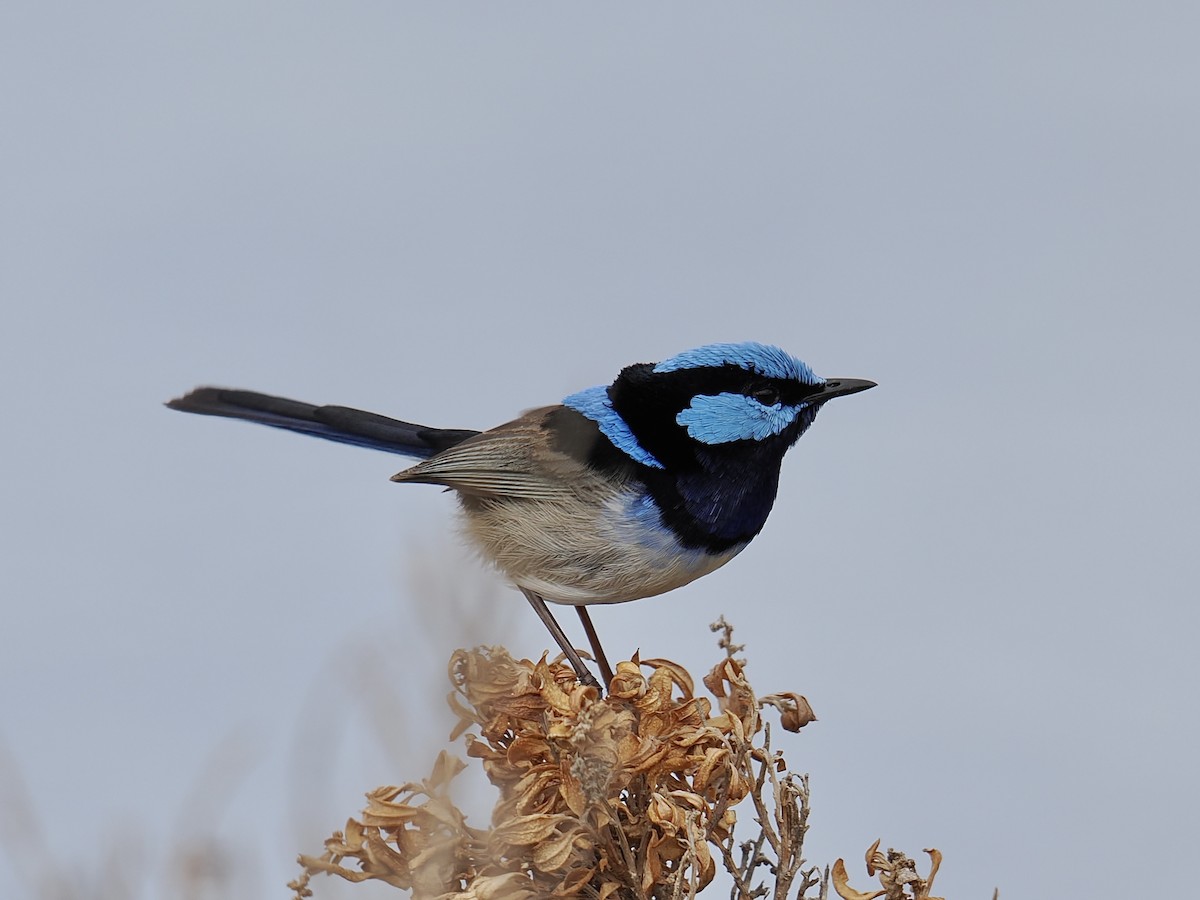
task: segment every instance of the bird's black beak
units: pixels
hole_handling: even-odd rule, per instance
[[[832,378],[826,380],[819,391],[806,398],[810,402],[823,403],[832,398],[844,396],[864,391],[877,386],[875,382],[869,380],[848,378]]]

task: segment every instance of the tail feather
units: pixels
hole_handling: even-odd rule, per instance
[[[424,459],[455,445],[480,432],[469,430],[432,428],[342,406],[319,406],[254,392],[214,387],[201,387],[166,403],[169,408],[198,414],[240,419],[348,444]]]

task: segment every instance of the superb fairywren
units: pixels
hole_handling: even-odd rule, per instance
[[[176,410],[241,419],[423,460],[393,477],[393,481],[441,484],[457,491],[470,539],[528,598],[584,682],[596,683],[546,606],[546,601],[576,606],[607,684],[612,676],[584,606],[645,598],[682,586],[730,561],[761,530],[774,502],[783,454],[809,428],[825,401],[876,386],[870,380],[819,378],[806,363],[773,346],[749,342],[706,345],[660,361],[626,366],[611,385],[591,388],[565,398],[561,404],[535,409],[486,432],[425,427],[350,408],[314,405],[246,391],[204,386],[166,404]]]

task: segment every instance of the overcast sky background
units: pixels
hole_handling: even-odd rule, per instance
[[[942,849],[939,892],[950,898],[1159,896],[1182,890],[1197,846],[1197,480],[1200,426],[1193,386],[1200,292],[1200,6],[1192,2],[1090,2],[567,5],[333,2],[17,3],[0,7],[0,362],[5,418],[0,494],[0,897],[38,897],[56,871],[86,897],[131,868],[131,896],[177,897],[175,853],[213,840],[230,855],[225,897],[286,897],[296,852],[315,852],[375,785],[423,776],[450,728],[443,666],[453,647],[485,639],[534,657],[550,644],[526,605],[454,549],[453,500],[432,488],[389,485],[403,459],[163,409],[162,401],[205,382],[363,407],[433,425],[482,428],[701,342],[754,339],[781,344],[825,375],[873,378],[880,388],[830,405],[785,462],[779,501],[765,531],[733,565],[668,596],[594,614],[611,655],[671,656],[702,674],[718,657],[706,624],[725,612],[746,644],[757,687],[807,693],[821,720],[783,745],[794,768],[812,773],[811,861],[846,857],[860,887],[867,845]],[[319,880],[317,898],[376,896]]]

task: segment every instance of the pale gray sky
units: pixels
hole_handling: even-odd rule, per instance
[[[669,655],[702,672],[717,656],[706,626],[722,611],[736,622],[760,689],[804,691],[822,718],[785,745],[794,767],[813,774],[810,858],[858,860],[869,843],[946,853],[938,885],[947,897],[1122,897],[1179,891],[1197,843],[1197,407],[1191,386],[1200,293],[1200,6],[1190,2],[829,3],[762,6],[215,2],[17,3],[0,9],[0,376],[5,386],[0,678],[0,739],[32,800],[59,865],[85,883],[117,845],[152,861],[146,896],[163,896],[168,849],[198,833],[238,844],[256,896],[284,896],[295,852],[315,850],[375,785],[422,776],[451,722],[440,710],[445,657],[458,642],[488,638],[533,656],[549,643],[519,595],[496,589],[453,555],[453,501],[434,490],[388,484],[402,459],[164,410],[161,401],[202,382],[360,406],[439,426],[486,427],[644,362],[711,340],[778,342],[824,374],[874,378],[879,389],[831,405],[786,461],[778,506],[762,537],[726,569],[670,596],[596,612],[611,654]],[[385,754],[362,682],[375,665],[393,673],[398,705]],[[449,590],[485,607],[472,632],[445,609]],[[0,852],[0,897],[27,896],[26,877]],[[242,772],[228,788],[211,771]]]

